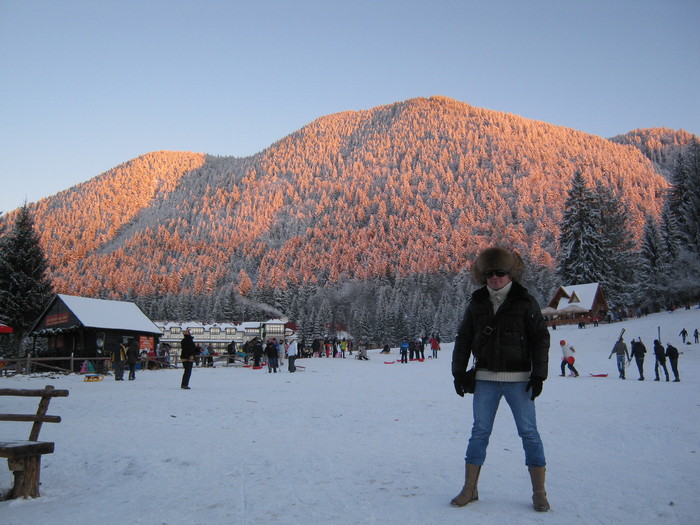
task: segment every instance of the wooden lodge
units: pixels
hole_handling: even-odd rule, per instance
[[[67,357],[72,356],[78,358],[108,357],[113,349],[130,338],[136,338],[141,350],[151,351],[155,349],[162,332],[134,303],[122,301],[105,300],[57,294],[44,312],[35,323],[30,332],[30,336],[48,338],[47,357]]]
[[[603,319],[607,314],[609,310],[605,296],[599,283],[584,284],[564,286],[559,287],[552,298],[542,312],[550,326],[579,323],[588,323]]]

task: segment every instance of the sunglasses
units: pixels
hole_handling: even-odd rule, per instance
[[[485,272],[486,279],[491,278],[495,276],[500,278],[505,276],[509,273],[507,271],[499,270],[489,270]]]

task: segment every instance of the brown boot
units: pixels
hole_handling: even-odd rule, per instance
[[[473,464],[466,463],[465,472],[465,483],[460,494],[451,500],[451,505],[462,507],[473,501],[478,500],[478,494],[477,485],[481,467]]]
[[[551,510],[546,496],[545,485],[545,467],[530,467],[529,470],[533,491],[533,508],[539,512],[545,512]]]

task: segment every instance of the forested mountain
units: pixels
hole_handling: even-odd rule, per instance
[[[653,128],[651,129],[639,129],[611,138],[613,142],[626,145],[631,145],[639,149],[653,164],[657,172],[664,176],[667,180],[671,180],[673,171],[676,167],[679,155],[684,154],[695,136],[683,130],[674,130],[667,128]]]
[[[444,298],[469,285],[464,272],[477,251],[492,242],[510,246],[522,252],[532,269],[530,277],[540,298],[546,296],[557,283],[553,273],[562,207],[576,170],[592,185],[603,183],[628,209],[636,240],[641,236],[646,215],[659,216],[667,183],[639,148],[549,124],[475,107],[443,97],[413,99],[367,110],[339,113],[320,118],[254,156],[243,159],[177,152],[156,152],[141,156],[80,185],[35,204],[35,219],[52,271],[56,292],[99,297],[209,297],[213,318],[241,315],[230,305],[242,297],[264,300],[294,318],[312,301],[318,310],[327,299],[333,316],[341,315],[336,306],[372,292],[372,304],[394,300],[377,292],[384,286],[394,289],[398,280],[419,281],[430,288],[431,309],[461,307]],[[161,306],[150,314],[157,318],[188,314]],[[332,300],[323,290],[336,290]]]

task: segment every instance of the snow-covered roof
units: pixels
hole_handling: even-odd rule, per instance
[[[557,310],[562,310],[568,306],[575,305],[587,310],[593,309],[596,293],[599,287],[599,283],[587,283],[589,284],[584,284],[565,286],[560,287],[564,292],[559,301],[558,305],[554,306]]]
[[[135,331],[149,333],[162,334],[161,330],[140,310],[136,304],[130,302],[98,299],[58,294],[57,297],[63,302],[85,327]]]

